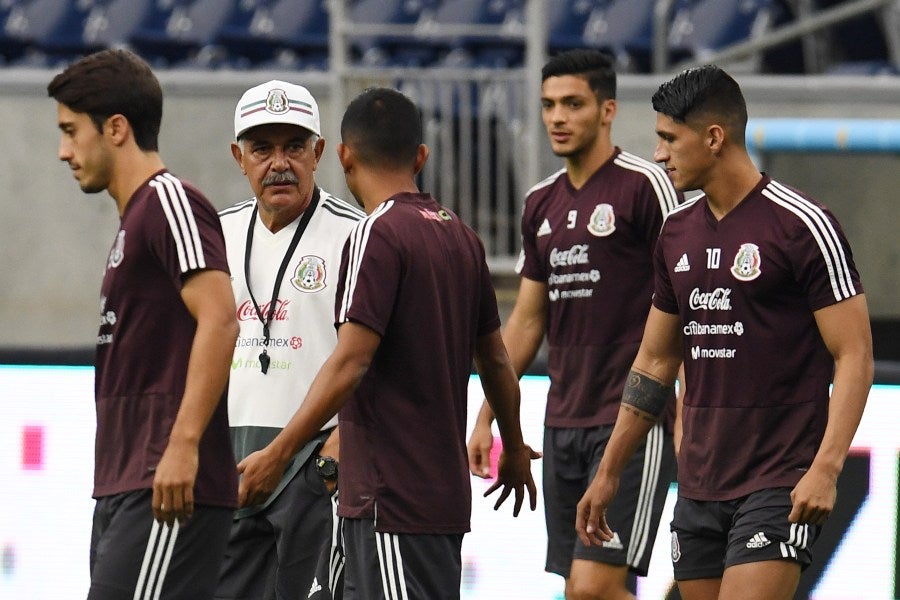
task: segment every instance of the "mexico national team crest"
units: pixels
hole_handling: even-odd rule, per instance
[[[672,562],[678,562],[682,556],[681,552],[680,545],[677,534],[678,533],[673,531],[671,534],[671,558]]]
[[[741,281],[750,281],[755,279],[761,274],[761,258],[758,246],[751,243],[743,243],[739,249],[735,257],[731,271],[735,278]]]
[[[289,108],[289,104],[286,92],[280,89],[273,89],[268,92],[266,100],[266,111],[275,114],[283,114],[288,112]]]
[[[322,258],[312,255],[307,255],[302,257],[300,262],[294,272],[291,282],[296,289],[302,292],[318,292],[326,287],[325,281],[326,275],[325,263]]]
[[[615,216],[613,208],[610,204],[603,203],[596,206],[591,216],[587,228],[590,233],[598,237],[607,237],[615,231]]]
[[[108,259],[108,268],[116,268],[121,264],[124,258],[125,240],[125,236],[126,232],[124,230],[120,230],[117,235],[116,241],[111,249]]]

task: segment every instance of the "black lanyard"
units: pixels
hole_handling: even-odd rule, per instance
[[[270,362],[270,358],[267,353],[267,348],[270,342],[270,325],[274,315],[280,286],[288,264],[304,232],[308,225],[319,200],[319,188],[315,185],[312,197],[298,224],[289,246],[283,258],[276,277],[273,289],[272,296],[265,319],[253,293],[250,284],[250,271],[249,267],[253,236],[258,208],[258,201],[253,210],[248,228],[245,250],[244,267],[245,282],[258,318],[263,325],[264,347],[258,358],[260,359],[262,373],[266,375]]]

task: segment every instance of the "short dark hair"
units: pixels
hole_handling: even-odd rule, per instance
[[[737,82],[727,73],[716,65],[706,65],[685,70],[672,79],[662,84],[651,98],[654,110],[670,117],[677,122],[684,123],[689,119],[701,116],[706,119],[720,119],[723,125],[731,129],[730,134],[743,144],[748,115],[745,99]]]
[[[157,151],[162,112],[163,95],[159,82],[146,62],[132,52],[121,49],[108,49],[91,54],[80,59],[55,76],[47,87],[48,95],[75,112],[88,114],[101,133],[104,121],[112,115],[121,114],[127,119],[133,131],[137,146],[145,151]]]
[[[415,165],[418,149],[423,139],[422,121],[419,109],[409,98],[400,92],[390,88],[377,87],[367,89],[350,102],[341,121],[341,133],[342,141],[353,149],[354,153],[362,163],[377,167],[395,169]]]
[[[594,49],[573,49],[555,55],[549,59],[542,69],[542,82],[550,77],[568,75],[583,76],[599,100],[616,99],[616,74],[612,58],[608,55]]]

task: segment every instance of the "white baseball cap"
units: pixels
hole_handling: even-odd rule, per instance
[[[317,103],[309,91],[304,87],[278,80],[272,80],[249,89],[242,96],[235,107],[234,123],[236,139],[249,129],[259,125],[275,123],[282,123],[300,126],[320,136],[320,121]]]

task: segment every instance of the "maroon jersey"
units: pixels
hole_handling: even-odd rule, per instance
[[[370,367],[356,391],[339,413],[341,454],[339,515],[352,518],[374,518],[377,532],[432,534],[464,533],[469,530],[471,495],[465,437],[468,381],[477,337],[496,331],[501,323],[482,244],[473,231],[427,194],[403,193],[393,196],[357,225],[345,246],[336,303],[336,323],[357,322],[379,333],[381,342]]]
[[[199,270],[212,269],[228,272],[223,235],[216,211],[197,189],[162,170],[137,190],[127,204],[114,245],[111,250],[102,284],[95,384],[97,418],[94,498],[151,487],[155,470],[167,443],[184,392],[186,374],[196,323],[179,296],[184,279]],[[199,470],[194,492],[196,503],[231,507],[236,504],[237,477],[229,435],[226,402],[220,402],[201,441]]]
[[[544,424],[554,427],[589,427],[615,423],[626,376],[637,354],[651,300],[653,281],[653,249],[664,217],[681,200],[665,173],[659,166],[616,148],[614,155],[578,190],[574,189],[563,169],[534,187],[527,196],[522,221],[523,248],[519,271],[522,277],[548,283],[549,309],[547,317],[548,367],[550,384]]]
[[[801,193],[764,176],[754,190],[726,216],[717,222],[703,196],[670,214],[662,230],[656,253],[656,284],[653,304],[662,311],[680,315],[682,323],[686,382],[684,405],[684,438],[680,449],[678,474],[680,495],[697,500],[731,500],[765,488],[795,485],[809,467],[820,444],[825,428],[834,362],[821,338],[812,312],[863,292],[844,233],[829,211]]]

